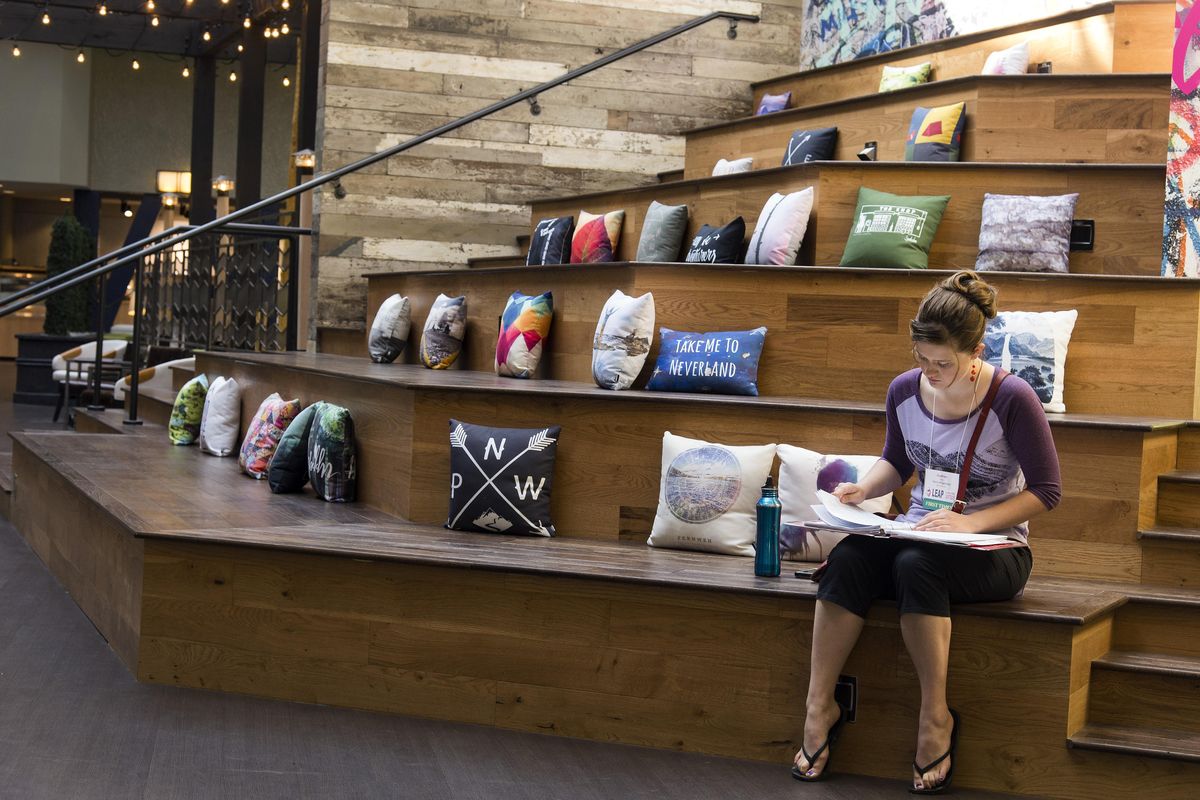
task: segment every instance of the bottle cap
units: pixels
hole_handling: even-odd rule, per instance
[[[768,489],[775,488],[775,485],[773,476],[768,475],[764,484],[763,489]]]

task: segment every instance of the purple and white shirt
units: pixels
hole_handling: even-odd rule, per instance
[[[1028,383],[1012,375],[1001,383],[977,444],[967,484],[966,515],[1003,502],[1027,488],[1050,510],[1061,500],[1060,471],[1056,448],[1040,401]],[[913,369],[896,377],[888,390],[886,403],[887,429],[883,455],[906,482],[915,469],[918,475],[908,512],[899,519],[914,523],[930,512],[922,505],[925,470],[931,468],[959,473],[977,421],[977,409],[965,418],[951,419],[935,418],[920,396],[920,369]],[[1002,532],[1027,543],[1028,526],[1026,521]]]

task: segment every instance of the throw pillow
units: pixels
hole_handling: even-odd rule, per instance
[[[579,225],[573,233],[570,263],[588,263],[609,262],[614,261],[625,213],[623,209],[596,215],[581,210],[579,217]]]
[[[392,363],[404,350],[407,342],[411,320],[411,305],[409,299],[394,293],[382,303],[374,319],[369,333],[368,346],[369,355],[374,363]]]
[[[931,61],[906,67],[884,66],[878,92],[885,92],[914,87],[929,82],[932,70]]]
[[[440,293],[432,306],[423,328],[421,342],[421,361],[424,366],[433,369],[447,369],[456,361],[463,347],[467,317],[467,305],[465,296],[452,298]]]
[[[720,176],[750,171],[753,164],[753,157],[747,157],[731,161],[723,158],[718,161],[712,172],[712,176]]]
[[[912,162],[954,162],[959,160],[962,139],[966,118],[964,101],[950,105],[931,108],[917,107],[912,117],[906,141],[905,160]]]
[[[282,436],[301,409],[301,405],[298,399],[284,401],[278,393],[273,393],[261,403],[248,429],[239,452],[239,466],[242,471],[256,479],[266,478],[269,464]]]
[[[1028,196],[998,195],[986,193],[982,208],[977,269],[1034,272],[1068,272],[1071,226],[1079,193],[1055,196]]]
[[[986,75],[1018,75],[1027,73],[1030,58],[1028,42],[1023,42],[1006,49],[993,52],[988,55],[981,74]]]
[[[230,455],[237,449],[240,424],[240,389],[235,379],[218,377],[210,386],[205,398],[199,437],[199,445],[202,452],[222,457]]]
[[[844,535],[825,531],[813,531],[805,529],[802,522],[816,518],[811,506],[819,504],[816,494],[817,490],[831,491],[839,484],[845,482],[859,482],[879,460],[877,456],[859,455],[826,455],[810,450],[781,443],[777,450],[780,460],[779,485],[779,498],[783,506],[781,522],[781,552],[790,560],[822,562]],[[892,494],[864,501],[860,506],[870,513],[885,513],[891,508]]]
[[[530,378],[539,362],[543,349],[543,344],[549,333],[553,316],[553,302],[552,291],[534,296],[527,296],[517,291],[511,295],[502,316],[496,351],[495,366],[498,375],[519,378]]]
[[[744,219],[740,216],[721,227],[715,227],[707,224],[703,225],[693,239],[685,257],[686,263],[719,263],[736,264],[741,263],[745,233]]]
[[[791,265],[795,264],[798,252],[806,231],[814,200],[813,188],[809,187],[801,191],[784,195],[777,192],[771,196],[760,213],[754,234],[751,238],[745,259],[746,264],[762,264]]]
[[[348,409],[329,403],[323,403],[314,414],[308,436],[307,461],[309,479],[317,496],[329,502],[354,502],[356,495],[357,471],[355,438],[353,421]]]
[[[562,429],[558,425],[542,429],[506,429],[470,424],[451,419],[449,423],[451,451],[451,499],[446,527],[453,530],[551,536],[556,532],[550,516],[550,505],[556,447]]]
[[[993,365],[1003,368],[1029,383],[1038,396],[1047,412],[1061,413],[1066,411],[1063,393],[1065,381],[1065,362],[1070,339],[1078,314],[1077,309],[1051,312],[1001,312],[988,323],[984,338],[985,348],[983,358]]]
[[[177,394],[169,421],[168,431],[171,442],[176,445],[192,445],[199,437],[205,404],[205,399],[208,389],[208,380],[206,375],[201,373],[185,383]]]
[[[537,222],[531,235],[530,244],[526,262],[529,266],[570,263],[571,259],[571,250],[574,231],[574,218],[570,216],[542,219]]]
[[[808,130],[798,130],[793,133],[789,142],[782,162],[782,166],[791,166],[815,161],[832,160],[836,145],[838,130],[835,126]]]
[[[899,196],[862,187],[859,191],[851,231],[839,266],[915,268],[924,269],[928,267],[928,253],[950,196]]]
[[[277,493],[299,492],[308,481],[309,477],[307,456],[309,437],[313,419],[324,403],[319,401],[298,412],[284,432],[269,462],[267,473],[268,484],[272,492]]]
[[[674,331],[665,327],[660,329],[661,342],[657,362],[647,387],[651,391],[702,392],[721,394],[758,396],[757,373],[767,328],[761,327],[747,331],[696,333]]]
[[[617,289],[606,303],[597,324],[593,342],[592,371],[595,382],[602,388],[620,390],[629,388],[642,370],[649,352],[654,333],[655,308],[653,294],[647,293],[639,297],[628,296]]]
[[[688,224],[688,205],[665,205],[653,200],[646,213],[642,227],[636,258],[637,262],[674,262],[678,260]]]
[[[764,94],[754,115],[760,115],[777,112],[787,108],[790,102],[792,95],[791,90],[778,95]]]
[[[652,546],[703,551],[733,555],[754,556],[755,523],[755,505],[774,461],[775,445],[727,446],[666,433],[663,438],[659,500],[648,543]]]

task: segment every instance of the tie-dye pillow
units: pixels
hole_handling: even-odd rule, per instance
[[[420,354],[422,365],[432,369],[447,369],[456,361],[463,347],[467,317],[467,304],[465,295],[453,298],[440,293],[430,311],[423,328]]]
[[[625,213],[623,209],[598,215],[594,215],[584,211],[580,212],[578,224],[573,234],[571,250],[571,263],[588,263],[609,262],[614,261]]]
[[[199,436],[208,387],[207,375],[201,373],[188,381],[178,392],[169,421],[168,431],[171,442],[176,445],[190,445],[196,442]]]
[[[528,378],[532,376],[542,354],[544,341],[549,333],[553,316],[553,297],[550,291],[534,296],[527,296],[517,291],[511,295],[502,316],[496,351],[495,367],[498,375],[519,378]]]
[[[284,401],[278,393],[272,393],[260,405],[249,426],[239,452],[239,468],[254,479],[266,479],[270,461],[286,429],[301,410],[301,402],[297,399]]]

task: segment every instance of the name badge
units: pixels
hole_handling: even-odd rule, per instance
[[[938,510],[952,507],[956,501],[959,483],[959,477],[957,473],[930,469],[926,471],[923,487],[923,498],[922,505],[929,510]]]

